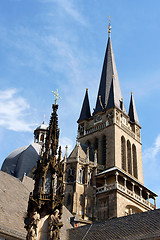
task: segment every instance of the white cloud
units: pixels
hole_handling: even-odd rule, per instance
[[[86,24],[87,26],[87,23],[84,17],[76,7],[75,4],[75,0],[73,5],[73,1],[69,0],[40,0],[40,2],[42,2],[46,4],[47,2],[50,3],[55,3],[59,5],[63,10],[75,20],[79,23],[85,26]]]
[[[0,126],[1,126],[7,129],[15,131],[32,131],[33,129],[33,124],[24,119],[26,118],[26,112],[30,107],[26,100],[20,96],[17,95],[17,90],[15,89],[6,89],[8,90],[0,91],[0,116],[1,114],[0,122]]]
[[[67,0],[58,0],[57,3],[59,3],[60,6],[63,7],[64,10],[72,17],[77,21],[83,25],[86,25],[86,23],[84,19],[84,18],[80,13],[75,7],[71,1]]]
[[[156,161],[157,154],[160,152],[160,134],[159,134],[156,139],[153,145],[147,149],[144,150],[143,154],[143,158],[145,162],[150,162],[152,163]]]
[[[160,191],[159,183],[159,178],[160,166],[159,162],[160,156],[160,133],[156,138],[154,142],[151,147],[148,148],[143,151],[143,160],[144,178],[146,186],[159,195]],[[160,207],[160,199],[158,196],[157,202],[157,206]]]

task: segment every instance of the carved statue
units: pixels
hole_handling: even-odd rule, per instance
[[[59,234],[59,230],[62,226],[62,224],[63,223],[59,222],[59,211],[57,208],[54,212],[54,214],[52,214],[49,218],[49,229],[48,240],[58,240],[60,239]]]
[[[36,240],[37,238],[37,232],[38,224],[40,220],[40,216],[38,212],[37,214],[37,211],[34,211],[32,216],[31,219],[29,226],[29,228],[27,236],[27,240]]]

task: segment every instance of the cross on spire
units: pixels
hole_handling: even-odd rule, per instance
[[[57,105],[57,101],[58,97],[59,99],[63,99],[59,96],[58,89],[56,89],[56,92],[52,91],[53,95],[54,93],[55,99],[55,105]]]
[[[111,16],[110,15],[108,20],[109,22],[108,29],[107,27],[108,30],[109,36],[110,38],[111,28],[112,30],[111,23],[111,19],[110,21]]]

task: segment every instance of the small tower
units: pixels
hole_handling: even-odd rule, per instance
[[[48,128],[45,123],[45,121],[43,121],[41,125],[37,127],[34,131],[34,142],[37,143],[41,144],[41,146],[44,142],[48,134]]]
[[[45,144],[42,146],[41,157],[37,164],[37,168],[35,172],[35,184],[34,189],[29,198],[28,209],[28,214],[26,220],[27,238],[28,240],[35,239],[52,239],[59,240],[59,230],[62,226],[62,223],[60,221],[62,213],[63,189],[63,167],[61,159],[61,149],[59,146],[58,156],[57,158],[57,153],[59,138],[58,120],[57,111],[58,107],[57,103],[52,105],[53,111],[50,120],[48,134],[46,138]]]

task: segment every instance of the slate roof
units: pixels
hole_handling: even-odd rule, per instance
[[[130,118],[130,121],[139,125],[140,127],[140,123],[139,122],[137,113],[134,100],[133,95],[133,93],[131,93],[131,97],[130,101],[129,112],[128,114]]]
[[[44,121],[43,121],[41,125],[37,127],[34,131],[39,130],[48,130],[48,126],[46,125]]]
[[[32,143],[31,145],[19,148],[10,153],[4,161],[2,165],[2,166],[1,170],[5,172],[18,178],[24,177],[23,176],[25,172],[27,176],[35,165],[36,166],[37,166],[37,162],[40,156],[41,146],[40,144],[36,143]]]
[[[109,220],[102,222],[96,223],[82,227],[75,228],[68,231],[68,239],[71,240],[107,240],[124,239],[129,240],[160,239],[160,209],[157,209],[157,210],[146,212],[141,213],[127,216]]]
[[[24,217],[26,217],[26,214],[28,205],[29,195],[33,188],[34,181],[25,175],[22,181],[22,182],[18,179],[4,172],[0,171],[0,237],[2,234],[6,236],[7,235],[11,237],[7,238],[8,239],[26,239],[26,231],[24,227]],[[74,216],[63,206],[63,210],[62,221],[64,225],[61,230],[61,238],[62,240],[66,240],[66,229],[71,228],[70,220],[69,218]]]
[[[89,148],[89,159],[90,161],[94,161],[94,152],[91,146],[90,146],[80,143],[79,152],[79,156],[80,158],[85,160],[86,159],[87,151],[88,146]],[[73,150],[70,154],[68,158],[71,159],[75,159],[77,156],[77,144],[76,144]]]
[[[96,105],[94,112],[95,113],[97,113],[103,110],[101,105],[103,105],[103,108],[106,108],[107,105],[111,87],[112,79],[113,78],[114,84],[113,83],[114,91],[114,96],[111,96],[115,99],[109,99],[113,101],[116,107],[120,108],[120,103],[122,96],[119,81],[116,66],[115,62],[114,57],[112,46],[110,36],[108,39],[107,47],[104,60],[103,66],[100,83],[99,88]],[[101,102],[100,104],[99,96],[101,96]],[[126,114],[126,111],[124,107],[124,111]],[[114,75],[114,78],[112,76]]]
[[[88,119],[91,117],[90,107],[88,95],[88,89],[86,89],[85,97],[83,103],[81,111],[80,116],[77,122],[79,123],[80,121]]]
[[[9,236],[17,237],[17,239],[25,239],[26,234],[26,230],[24,228],[24,218],[27,210],[29,195],[29,191],[23,184],[20,180],[8,174],[1,171],[0,172],[0,233],[3,233],[11,235]]]

